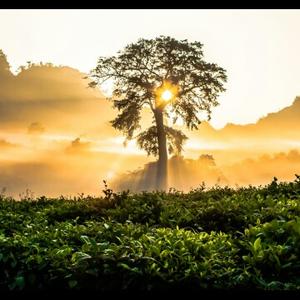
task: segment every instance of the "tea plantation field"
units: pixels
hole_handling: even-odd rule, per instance
[[[245,187],[236,189],[216,187],[207,190],[202,186],[186,194],[172,189],[167,193],[162,192],[133,194],[128,192],[116,193],[106,188],[104,197],[97,198],[81,196],[71,199],[64,198],[50,199],[43,197],[36,199],[25,198],[19,201],[0,195],[0,291],[19,290],[23,291],[42,290],[82,290],[113,291],[117,290],[152,291],[170,289],[215,290],[300,290],[300,176],[296,176],[296,181],[287,183],[280,183],[275,179],[268,185],[260,187]]]

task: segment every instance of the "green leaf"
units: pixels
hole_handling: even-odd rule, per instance
[[[253,248],[256,253],[261,247],[261,241],[260,237],[256,239],[253,245]]]
[[[74,262],[79,262],[84,260],[89,259],[92,257],[86,253],[82,252],[77,252],[73,254],[71,260],[74,264]]]
[[[280,268],[281,264],[279,258],[275,253],[274,256],[275,260],[277,264],[277,266],[279,266]]]
[[[17,278],[16,276],[15,282],[16,286],[20,288],[21,289],[23,289],[25,285],[25,280],[23,276],[18,276]]]
[[[282,269],[288,268],[292,266],[294,264],[290,262],[289,263],[285,263],[287,264],[282,265]]]
[[[132,269],[126,264],[124,263],[118,263],[118,267],[119,266],[125,269],[130,270]]]
[[[81,239],[84,243],[89,244],[90,244],[90,241],[88,236],[82,235],[80,237],[80,241]]]
[[[75,287],[78,283],[77,280],[71,280],[67,282],[69,283],[68,284],[71,289]]]
[[[136,267],[132,268],[126,264],[124,263],[118,263],[118,267],[119,266],[123,268],[132,272],[141,274],[141,271]]]
[[[250,257],[245,255],[243,257],[242,255],[242,259],[246,262],[249,262],[250,261]]]

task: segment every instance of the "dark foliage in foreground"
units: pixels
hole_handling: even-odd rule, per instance
[[[292,183],[278,183],[276,178],[266,187],[251,187],[236,189],[215,187],[207,191],[204,186],[185,194],[178,191],[132,194],[125,192],[117,194],[105,187],[105,198],[79,197],[72,199],[48,199],[44,197],[17,201],[0,195],[0,290],[29,290],[82,289],[103,291],[124,290],[164,290],[168,288],[206,289],[217,289],[300,290],[300,176]]]

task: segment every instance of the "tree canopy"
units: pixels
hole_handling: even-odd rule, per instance
[[[144,107],[148,106],[154,114],[156,109],[161,109],[165,118],[172,118],[173,124],[175,124],[179,116],[189,129],[197,129],[201,121],[199,113],[205,111],[210,120],[211,108],[218,104],[217,99],[219,94],[225,90],[223,84],[227,79],[225,70],[216,64],[204,61],[203,56],[202,44],[198,42],[179,41],[171,37],[161,36],[154,39],[141,39],[134,43],[130,44],[120,51],[115,56],[99,58],[97,66],[91,73],[93,80],[90,86],[100,85],[107,80],[113,80],[113,90],[111,99],[114,107],[120,112],[111,123],[113,127],[123,132],[127,139],[137,138],[137,144],[149,154],[158,155],[158,148],[157,125],[154,120],[154,125],[134,137],[135,132],[141,129],[141,112]],[[164,125],[168,143],[169,152],[181,152],[182,144],[187,138],[182,132]],[[176,88],[172,101],[168,102],[160,101],[157,92],[165,86]]]

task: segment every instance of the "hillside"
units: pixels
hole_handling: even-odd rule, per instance
[[[29,125],[34,122],[42,124],[48,132],[61,132],[65,134],[95,134],[97,131],[98,137],[105,133],[109,135],[115,134],[108,122],[113,116],[113,111],[109,102],[105,100],[103,96],[98,89],[94,89],[88,88],[88,80],[84,78],[86,75],[73,68],[62,66],[54,66],[50,64],[42,64],[38,65],[30,64],[26,67],[23,67],[16,76],[7,72],[4,75],[0,73],[0,122],[1,128],[9,131],[18,130],[26,131]]]
[[[300,97],[296,97],[294,101],[291,105],[280,110],[278,112],[270,113],[266,116],[259,119],[256,123],[243,125],[232,124],[230,123],[221,129],[214,129],[208,122],[204,122],[200,125],[196,135],[207,140],[231,141],[253,139],[295,139],[299,140],[300,121],[299,117],[300,113]]]

